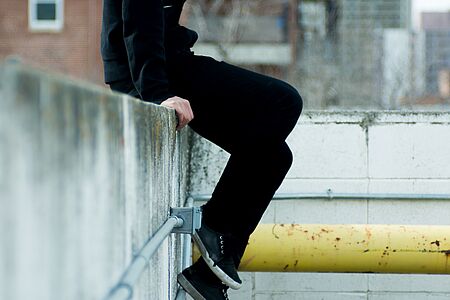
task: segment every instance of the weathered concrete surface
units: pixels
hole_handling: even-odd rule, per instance
[[[450,112],[318,112],[310,111],[304,113],[288,140],[294,154],[294,163],[280,189],[279,193],[323,193],[330,189],[337,193],[367,193],[450,194]],[[327,300],[348,299],[450,299],[450,279],[448,275],[404,275],[285,273],[242,273],[244,285],[240,291],[230,293],[232,299],[323,299]],[[367,201],[291,200],[272,202],[263,219],[263,223],[334,224],[371,224],[450,225],[450,201]],[[196,137],[193,146],[190,191],[195,194],[202,193],[210,194],[228,158],[228,154],[213,145]]]
[[[27,69],[21,65],[5,64],[0,71],[0,299],[101,299],[117,281],[134,254],[167,218],[170,206],[182,206],[185,198],[188,151],[186,132],[176,133],[173,111],[66,78]],[[179,238],[174,236],[166,241],[152,260],[150,268],[144,273],[135,289],[134,299],[174,299],[176,289],[175,276],[179,269],[181,254]]]

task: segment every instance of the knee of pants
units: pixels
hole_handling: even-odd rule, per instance
[[[286,142],[281,143],[283,144],[277,145],[265,145],[264,147],[265,151],[261,151],[266,159],[269,155],[271,158],[271,160],[264,162],[267,169],[277,170],[278,176],[284,177],[292,165],[293,161],[293,154]]]
[[[293,110],[294,117],[296,120],[297,121],[303,109],[303,100],[301,96],[298,91],[294,88],[293,88],[291,98]]]
[[[287,106],[289,110],[290,116],[293,120],[294,118],[296,123],[302,111],[303,107],[303,100],[297,89],[289,85],[289,87],[287,90],[287,95],[284,100],[286,103],[285,105]]]
[[[293,154],[289,147],[286,143],[284,143],[280,151],[280,163],[282,168],[283,168],[285,172],[286,174],[292,165],[293,161]]]
[[[279,81],[273,86],[276,99],[276,104],[279,114],[280,121],[284,123],[291,130],[295,125],[302,111],[303,107],[303,100],[298,91],[294,87],[287,83],[282,81]]]

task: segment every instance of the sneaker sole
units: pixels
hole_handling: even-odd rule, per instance
[[[208,300],[202,296],[196,289],[186,278],[181,272],[177,277],[177,280],[181,287],[195,300]]]
[[[197,233],[195,232],[193,236],[194,240],[198,246],[202,256],[205,261],[214,274],[225,284],[231,288],[235,290],[236,290],[240,289],[242,284],[237,282],[227,275],[224,271],[214,264],[214,261],[210,258],[209,254]]]

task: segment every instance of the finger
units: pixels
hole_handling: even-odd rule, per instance
[[[186,108],[185,106],[186,112],[186,116],[189,121],[192,120],[193,116],[193,114],[190,106],[189,103],[186,103]]]
[[[184,127],[184,124],[181,117],[180,120],[176,128],[178,129],[176,130],[179,130]]]
[[[181,129],[185,127],[186,125],[186,119],[185,114],[181,111],[180,110],[179,117],[180,115],[180,120],[179,124],[178,129]]]
[[[193,112],[191,106],[190,107],[190,102],[186,100],[186,106],[185,104],[186,111],[186,115],[190,122],[194,117]]]
[[[180,114],[182,118],[182,123],[185,124],[186,122],[186,117],[187,117],[186,115],[186,111],[184,107],[180,107]]]
[[[184,115],[186,120],[186,124],[190,122],[193,118],[193,113],[191,109],[190,105],[188,101],[186,101],[184,109]]]
[[[181,124],[179,127],[178,125],[178,130],[180,130],[184,128],[184,127],[188,124],[185,123]]]

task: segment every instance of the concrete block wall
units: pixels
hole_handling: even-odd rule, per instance
[[[8,63],[0,67],[0,299],[59,299],[102,299],[117,281],[133,256],[146,241],[166,220],[171,206],[182,206],[186,196],[186,175],[188,164],[188,137],[186,131],[176,132],[174,111],[67,78],[29,69],[21,65]],[[133,299],[174,299],[177,287],[175,277],[180,268],[181,249],[179,236],[172,236],[165,241],[136,286]]]
[[[397,193],[420,194],[450,194],[450,113],[414,112],[310,112],[304,112],[288,140],[294,155],[294,163],[278,193],[323,193],[330,189],[337,193]],[[439,300],[450,299],[450,275],[415,275],[300,273],[241,273],[245,286],[239,291],[230,293],[231,299],[282,300],[286,299],[331,300],[363,299],[378,300],[428,299]],[[344,224],[413,224],[450,225],[450,201],[397,201],[393,200],[379,201],[354,200],[350,201],[325,200],[272,201],[263,219],[263,223]],[[194,140],[190,190],[194,194],[210,194],[229,155],[198,136]]]

